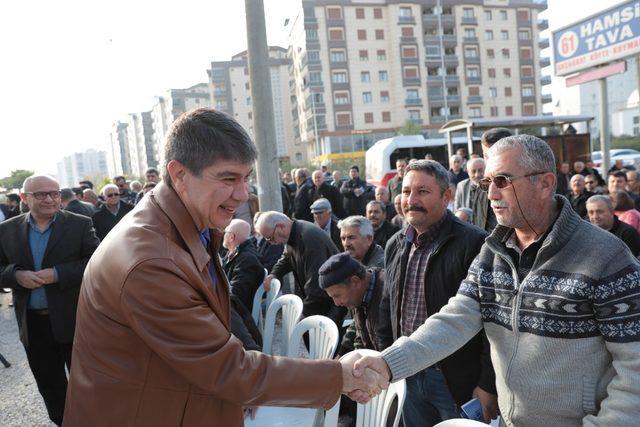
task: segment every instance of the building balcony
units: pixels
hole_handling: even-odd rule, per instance
[[[543,19],[538,21],[538,30],[541,31],[547,30],[549,27],[548,21],[547,19]]]
[[[444,28],[453,28],[455,25],[455,20],[453,15],[423,15],[422,21],[425,28],[437,28],[440,24]]]
[[[405,101],[405,105],[408,106],[421,106],[422,104],[422,99],[418,97],[419,98],[406,98]]]
[[[519,61],[520,65],[534,65],[534,61],[533,58],[520,58]]]
[[[316,81],[311,81],[308,83],[308,87],[315,88],[323,88],[323,82],[320,80]]]
[[[466,76],[465,79],[467,85],[472,84],[481,84],[481,77],[479,76]]]
[[[521,83],[535,83],[535,80],[533,76],[522,76],[521,74],[520,79]]]
[[[304,22],[305,24],[309,23],[310,24],[317,23],[317,20],[315,16],[307,16],[306,12],[304,18]]]
[[[344,19],[327,19],[326,22],[326,27],[344,27]]]
[[[427,43],[437,44],[439,43],[442,38],[442,42],[446,44],[451,44],[451,43],[455,44],[457,43],[457,39],[455,34],[452,34],[448,35],[425,35],[424,40]]]
[[[320,44],[319,39],[308,40],[307,38],[306,45],[306,49],[309,50],[319,50],[321,49],[321,45]]]
[[[430,83],[438,83],[442,82],[443,78],[443,76],[439,75],[428,75],[427,78],[427,82]]]
[[[477,25],[478,23],[477,18],[475,17],[462,17],[461,20],[461,24],[464,25]]]
[[[458,83],[459,81],[459,76],[457,75],[446,75],[445,77],[445,81],[448,83]]]
[[[517,19],[517,27],[520,28],[531,28],[531,24],[532,26],[531,20],[527,19]]]
[[[464,60],[465,64],[480,64],[480,56],[476,56],[472,57],[465,57]]]
[[[533,40],[531,38],[527,39],[524,39],[518,38],[518,45],[522,47],[523,46],[533,46],[534,44]]]
[[[543,38],[545,39],[540,40],[538,44],[539,48],[542,49],[548,48],[550,45],[549,39],[547,38]]]
[[[463,43],[472,43],[477,44],[478,42],[478,37],[463,37]]]
[[[398,23],[400,25],[414,24],[416,23],[415,18],[414,16],[399,16]]]
[[[544,104],[551,103],[552,101],[552,95],[550,94],[543,94],[541,97],[542,103]]]
[[[403,87],[412,86],[419,86],[421,85],[421,81],[420,78],[409,78],[403,77]]]
[[[551,84],[551,76],[545,75],[546,76],[542,76],[540,82],[542,86],[549,85]]]
[[[433,124],[441,124],[445,123],[446,119],[446,116],[431,116],[430,119],[430,123]]]
[[[334,104],[333,109],[337,112],[350,111],[352,110],[352,106],[351,102],[348,103]]]
[[[329,62],[330,69],[347,69],[348,67],[348,62],[346,61],[333,61]]]
[[[469,104],[483,104],[483,101],[482,96],[469,96],[466,98],[466,102],[469,106]]]
[[[344,40],[329,40],[328,43],[328,47],[331,48],[346,48],[346,41]]]
[[[419,58],[417,57],[401,57],[401,63],[404,64],[419,64]]]
[[[540,59],[540,67],[545,68],[543,67],[547,67],[551,65],[550,58],[548,57],[543,57],[541,58]]]
[[[350,83],[348,82],[332,82],[332,86],[331,84],[333,90],[349,90],[350,88]]]
[[[524,96],[523,94],[522,98],[522,102],[525,103],[531,103],[536,102],[536,100],[535,96],[532,95],[528,96]]]
[[[409,37],[401,36],[400,41],[402,43],[416,43],[416,37]]]
[[[406,120],[412,123],[412,124],[421,126],[423,123],[423,119],[421,118],[410,118]]]

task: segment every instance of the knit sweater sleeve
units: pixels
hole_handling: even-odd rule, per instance
[[[443,359],[458,350],[482,329],[482,324],[477,277],[477,270],[474,261],[465,280],[461,284],[458,294],[450,299],[447,305],[438,312],[430,317],[410,337],[400,337],[393,345],[382,352],[382,356],[390,368],[393,382],[409,377]]]
[[[583,420],[583,426],[626,426],[637,425],[640,414],[639,398],[640,394],[640,325],[640,265],[627,250],[616,251],[606,265],[609,267],[595,288],[593,302],[600,331],[605,341],[606,350],[610,353],[615,374],[607,386],[607,397],[600,403],[600,411],[595,415],[588,415]]]

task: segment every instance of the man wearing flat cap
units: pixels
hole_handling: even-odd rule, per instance
[[[310,209],[314,219],[314,223],[328,235],[340,252],[344,250],[342,244],[340,236],[340,230],[336,221],[333,215],[333,211],[332,206],[328,199],[324,198],[319,198],[312,203]]]

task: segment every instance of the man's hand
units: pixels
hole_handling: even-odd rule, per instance
[[[382,376],[374,370],[364,368],[355,376],[354,363],[362,357],[356,350],[347,354],[339,360],[342,365],[343,387],[343,393],[348,394],[353,394],[356,396],[361,396],[368,401],[372,397],[378,394],[384,389],[388,388],[388,381]],[[360,393],[353,393],[357,391]]]
[[[368,370],[373,370],[379,375],[387,386],[391,377],[391,373],[387,364],[382,357],[376,356],[365,356],[354,362],[353,373],[355,377],[359,377]],[[365,405],[373,396],[361,390],[356,390],[347,394],[352,400]]]
[[[493,394],[489,393],[485,391],[480,387],[476,387],[473,391],[472,396],[480,401],[483,412],[484,421],[488,423],[499,415],[499,410],[497,402],[497,396]]]
[[[36,273],[32,271],[26,270],[20,270],[16,272],[16,280],[20,286],[29,289],[34,289],[39,287],[45,284],[44,280]]]
[[[53,268],[48,268],[39,271],[35,273],[43,282],[44,285],[55,283],[56,279],[55,276],[55,272]]]
[[[263,283],[263,286],[266,292],[270,291],[270,285],[273,278],[274,280],[275,276],[275,275],[270,274],[266,276]]]

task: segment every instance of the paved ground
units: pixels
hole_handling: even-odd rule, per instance
[[[0,364],[0,426],[6,427],[45,426],[56,426],[49,421],[43,401],[39,393],[26,359],[24,349],[18,338],[18,332],[13,309],[8,306],[11,301],[11,294],[0,294],[0,353],[13,365],[9,368],[5,368]]]

